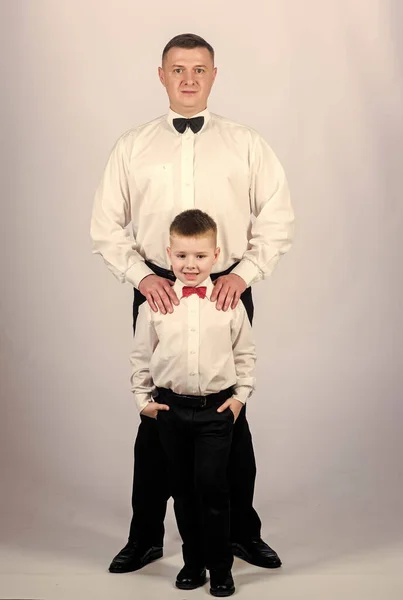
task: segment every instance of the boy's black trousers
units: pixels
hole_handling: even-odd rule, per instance
[[[232,388],[203,397],[179,395],[160,387],[158,401],[169,406],[170,411],[159,411],[157,419],[157,425],[162,446],[166,456],[177,523],[183,542],[183,556],[185,565],[197,571],[205,567],[211,570],[227,571],[231,569],[233,558],[230,540],[230,500],[227,473],[234,423],[233,413],[229,408],[219,414],[216,409],[232,395]]]
[[[146,549],[152,546],[163,546],[164,524],[167,502],[172,493],[168,480],[166,460],[158,433],[157,420],[141,415],[141,419],[134,448],[134,468],[132,502],[133,515],[130,528],[129,541],[138,543],[140,547]],[[253,507],[253,500],[256,471],[256,466],[252,440],[246,416],[245,406],[243,407],[237,420],[233,427],[232,439],[228,462],[228,476],[230,499],[230,534],[232,542],[247,542],[261,537],[261,522],[257,513]],[[241,296],[249,319],[252,324],[254,310],[251,290],[249,286]],[[135,329],[139,306],[147,300],[138,290],[134,288],[133,317],[133,329]],[[174,281],[175,277],[171,271],[166,270],[146,261],[147,265],[158,275]],[[233,267],[221,273],[211,274],[212,281],[229,273]]]

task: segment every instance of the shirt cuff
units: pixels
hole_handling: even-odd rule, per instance
[[[146,276],[156,274],[142,261],[140,261],[135,263],[126,271],[125,276],[125,280],[138,290],[138,288],[140,283]]]
[[[248,287],[257,280],[261,279],[260,278],[260,272],[257,266],[251,261],[245,258],[240,261],[240,262],[231,272],[241,277],[245,282]]]
[[[232,395],[232,397],[238,400],[244,404],[246,404],[247,399],[251,396],[253,389],[248,386],[235,386],[234,391]]]
[[[135,393],[134,396],[139,412],[141,412],[149,403],[154,401],[151,394],[147,393]]]

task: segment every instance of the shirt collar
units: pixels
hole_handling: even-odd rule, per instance
[[[209,275],[209,277],[207,278],[197,286],[195,287],[200,287],[204,286],[207,288],[206,291],[206,298],[210,300],[210,297],[214,288],[214,285]],[[182,283],[178,278],[175,281],[173,288],[179,300],[182,298],[183,292],[182,294],[182,289],[186,284]]]
[[[181,135],[175,128],[173,125],[173,118],[187,118],[182,115],[175,112],[170,108],[167,115],[167,120],[170,125],[174,131],[177,135]],[[197,114],[192,116],[191,118],[202,116],[204,117],[204,123],[202,129],[195,135],[199,135],[204,129],[211,118],[211,115],[207,107],[206,109],[201,112]]]

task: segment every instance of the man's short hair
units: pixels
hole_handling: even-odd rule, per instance
[[[214,49],[206,40],[199,36],[195,34],[189,33],[180,34],[171,39],[167,44],[164,49],[162,55],[162,62],[165,58],[170,49],[175,48],[180,48],[191,49],[201,47],[206,48],[209,52],[214,63]]]
[[[198,209],[191,209],[179,213],[171,223],[169,232],[171,237],[172,236],[176,235],[184,237],[200,237],[208,234],[213,235],[216,240],[217,234],[217,226],[214,220],[206,213]]]

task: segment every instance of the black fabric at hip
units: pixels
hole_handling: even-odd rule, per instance
[[[232,396],[233,388],[231,387],[216,393],[209,394],[204,396],[200,395],[186,395],[178,394],[167,388],[157,388],[159,394],[165,398],[171,400],[175,405],[191,408],[202,408],[214,406],[215,404],[224,402]]]

